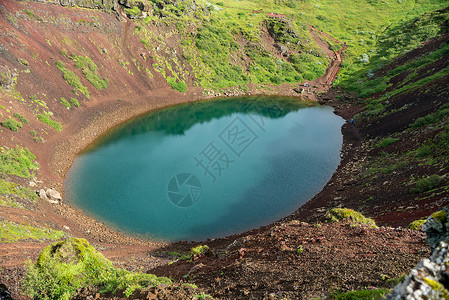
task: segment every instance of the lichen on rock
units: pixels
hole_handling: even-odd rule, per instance
[[[448,228],[449,227],[448,220],[449,206],[447,206],[442,209],[436,212],[429,216],[426,222],[422,227],[422,231],[426,233],[427,237],[427,241],[432,251],[438,246],[440,242],[449,239],[449,235]]]

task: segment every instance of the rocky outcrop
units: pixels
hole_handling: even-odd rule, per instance
[[[60,193],[56,190],[51,188],[46,189],[48,190],[41,189],[39,190],[38,195],[41,199],[45,200],[53,204],[58,204],[62,202],[62,198]]]
[[[448,229],[449,227],[448,220],[449,206],[447,206],[442,209],[436,212],[431,215],[421,229],[427,234],[427,241],[432,251],[437,248],[441,241],[445,241],[449,239],[449,233]]]
[[[423,259],[410,273],[402,283],[396,286],[391,294],[386,298],[395,300],[406,299],[449,299],[449,243],[448,222],[449,205],[434,213],[430,216],[422,227],[427,236],[427,242],[433,251],[432,256],[428,259]]]
[[[412,299],[449,299],[449,243],[441,242],[439,246],[435,250],[429,259],[423,259],[410,273],[402,283],[396,286],[391,294],[386,298],[391,300]]]
[[[7,288],[6,285],[0,283],[0,300],[11,300],[13,299],[10,294],[10,293]]]

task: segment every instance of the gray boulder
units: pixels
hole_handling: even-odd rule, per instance
[[[442,209],[432,214],[423,225],[422,229],[426,234],[427,238],[427,242],[432,251],[437,248],[441,241],[445,241],[445,240],[449,239],[449,234],[448,230],[449,226],[448,221],[449,206],[447,206]]]
[[[425,299],[449,299],[449,292],[448,288],[449,278],[449,244],[445,242],[441,242],[439,246],[433,252],[430,258],[423,259],[410,273],[402,283],[398,284],[387,298],[391,300],[414,299],[418,300]]]

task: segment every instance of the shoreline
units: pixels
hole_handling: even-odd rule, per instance
[[[292,90],[290,86],[283,86],[281,90],[270,93],[261,93],[252,89],[244,93],[223,95],[204,95],[194,90],[184,94],[177,93],[173,90],[164,95],[155,101],[151,92],[146,95],[141,95],[125,101],[100,101],[95,105],[84,110],[83,118],[74,124],[74,122],[69,123],[64,134],[55,134],[46,144],[45,154],[41,166],[40,175],[43,182],[42,186],[53,187],[60,191],[64,199],[64,185],[67,174],[77,156],[84,151],[91,145],[114,129],[149,113],[184,103],[202,101],[211,101],[222,98],[269,96],[284,97],[294,97],[306,101],[315,101],[299,95]],[[103,247],[105,242],[109,245],[140,245],[149,247],[149,250],[180,243],[189,244],[207,241],[190,241],[168,242],[155,240],[145,237],[124,232],[102,222],[80,208],[64,202],[58,205],[54,205],[40,201],[39,206],[45,213],[54,213],[62,217],[64,225],[69,226],[71,234],[88,239],[92,243],[97,244]],[[264,226],[229,236],[217,238],[211,240],[226,240],[232,237],[244,235],[249,232],[270,226],[284,219],[284,218]],[[156,101],[166,99],[171,97],[172,101]],[[146,99],[152,99],[151,103]],[[294,212],[285,218],[292,216]]]

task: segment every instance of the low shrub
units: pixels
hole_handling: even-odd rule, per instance
[[[416,150],[416,157],[421,157],[419,158],[430,156],[432,154],[432,150],[430,146],[426,145],[426,146],[421,147]]]
[[[444,178],[436,174],[434,174],[430,176],[429,177],[420,179],[415,182],[416,186],[409,191],[412,193],[422,193],[430,190],[438,186],[442,180]]]
[[[73,72],[67,69],[64,64],[60,61],[56,61],[56,66],[60,69],[63,74],[63,77],[66,82],[73,87],[75,92],[80,91],[88,98],[90,98],[90,94],[87,88],[82,85],[81,81],[77,75]]]
[[[29,123],[28,119],[24,116],[18,113],[14,113],[13,115],[20,121],[25,124],[29,124]]]
[[[60,100],[62,105],[68,108],[71,108],[71,106],[69,102],[70,101],[68,101],[63,97],[61,97]]]
[[[376,146],[378,148],[382,148],[387,147],[387,146],[396,142],[400,139],[397,138],[385,138],[381,140]]]
[[[72,97],[71,99],[70,97],[70,102],[73,106],[78,107],[80,106],[78,105],[80,105],[78,100],[77,99]]]
[[[42,122],[52,127],[57,131],[59,132],[63,129],[61,124],[51,119],[49,115],[45,114],[38,114],[38,119]]]
[[[23,127],[22,123],[17,121],[18,120],[13,119],[9,119],[5,121],[4,121],[1,123],[3,127],[7,128],[13,131],[18,131],[18,129]]]
[[[167,77],[167,81],[173,89],[174,89],[180,92],[186,92],[187,88],[187,84],[183,80],[179,81],[175,81],[177,80],[173,77]]]

